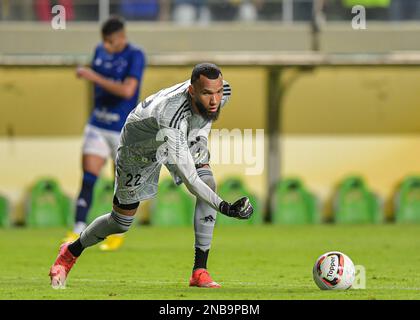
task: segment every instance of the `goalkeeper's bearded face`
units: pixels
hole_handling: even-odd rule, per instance
[[[217,79],[209,79],[205,76],[201,75],[199,80],[190,87],[189,91],[192,98],[193,104],[195,108],[197,108],[198,113],[206,119],[213,121],[217,120],[220,112],[220,107],[221,101],[223,97],[223,79],[221,74]]]

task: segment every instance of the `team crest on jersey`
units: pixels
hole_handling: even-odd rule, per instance
[[[124,68],[126,68],[128,64],[127,61],[123,58],[121,57],[114,61],[114,67],[116,67],[116,71],[120,73],[124,71]]]

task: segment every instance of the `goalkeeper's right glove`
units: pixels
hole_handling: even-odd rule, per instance
[[[253,212],[253,208],[250,202],[248,197],[244,197],[231,204],[225,201],[222,201],[219,206],[219,210],[222,214],[239,219],[248,219],[252,216]]]

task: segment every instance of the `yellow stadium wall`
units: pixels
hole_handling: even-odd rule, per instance
[[[282,175],[299,175],[311,190],[316,193],[324,205],[324,215],[330,215],[330,197],[337,182],[347,175],[353,173],[362,174],[374,191],[386,201],[387,215],[391,214],[390,200],[396,185],[405,175],[420,172],[420,107],[420,91],[415,87],[420,74],[420,68],[396,67],[366,68],[347,67],[333,68],[325,67],[303,72],[294,68],[287,69],[280,80],[286,88],[282,105],[281,129],[283,134],[279,141],[281,148],[280,166]],[[90,108],[90,86],[75,77],[73,67],[1,67],[0,72],[0,98],[1,104],[0,131],[0,192],[12,199],[15,216],[21,216],[24,190],[38,177],[46,175],[57,177],[67,193],[73,197],[77,195],[81,176],[80,163],[81,136]],[[232,99],[213,128],[264,129],[266,116],[266,77],[264,69],[259,67],[251,68],[225,67],[222,72],[233,88]],[[164,68],[152,67],[146,70],[141,96],[146,96],[161,88],[187,78],[191,68]],[[243,175],[251,190],[264,199],[267,194],[265,171],[258,175],[245,175],[246,165],[230,165],[221,164],[213,166],[218,181],[232,174]],[[107,175],[111,175],[111,165],[104,169]],[[217,156],[218,151],[212,150],[212,155]]]
[[[91,106],[92,87],[85,81],[77,79],[74,67],[0,67],[0,97],[1,101],[0,136],[11,134],[15,136],[58,136],[80,135],[86,122]],[[264,128],[265,84],[264,70],[260,69],[234,68],[226,68],[223,73],[234,89],[234,94],[228,108],[224,112],[224,116],[216,123],[215,128]],[[140,96],[145,97],[163,88],[188,79],[191,71],[191,66],[182,68],[150,68],[146,70]]]

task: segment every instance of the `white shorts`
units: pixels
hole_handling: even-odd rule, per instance
[[[106,159],[110,157],[115,161],[116,157],[117,150],[120,138],[120,134],[119,132],[103,129],[87,124],[84,131],[83,155],[90,154],[97,155],[101,157]]]
[[[149,159],[142,161],[137,149],[130,147],[119,147],[116,159],[116,169],[114,194],[120,204],[131,204],[155,197],[157,193],[160,173],[162,165],[159,161]]]

